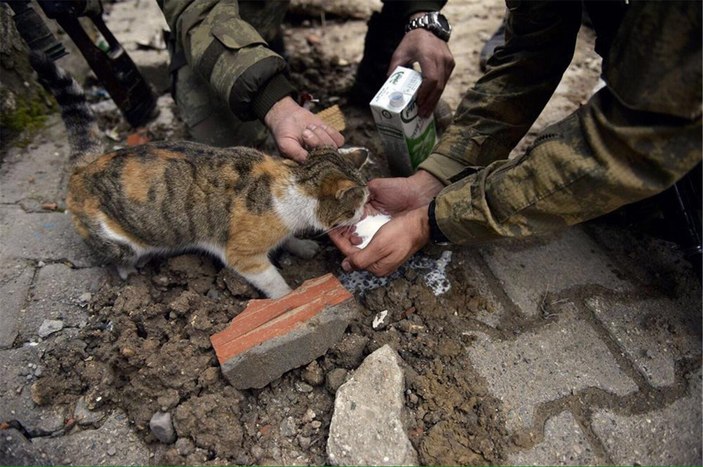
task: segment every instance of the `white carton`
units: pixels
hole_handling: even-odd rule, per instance
[[[409,68],[398,66],[389,77],[370,103],[371,110],[378,130],[383,143],[390,170],[393,175],[407,176],[412,174],[417,167],[430,153],[436,142],[436,130],[433,116],[426,118],[419,117],[417,113],[416,94],[422,80],[421,74]]]

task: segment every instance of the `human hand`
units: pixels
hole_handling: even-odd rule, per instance
[[[410,257],[428,243],[430,238],[430,232],[428,214],[428,207],[424,205],[393,218],[381,227],[366,248],[360,249],[346,241],[335,242],[346,257],[342,263],[342,268],[348,272],[352,270],[363,269],[368,271],[377,276],[386,276],[392,273]]]
[[[370,204],[377,210],[383,213],[394,215],[414,209],[420,206],[426,205],[445,187],[442,183],[428,172],[421,170],[409,177],[387,178],[379,178],[370,180],[368,186],[370,193]]]
[[[404,66],[418,62],[422,71],[423,79],[417,94],[418,113],[422,118],[430,117],[440,97],[455,66],[455,62],[447,43],[426,29],[415,29],[406,33],[391,58],[388,73],[389,74],[398,66]]]
[[[308,152],[306,148],[312,148],[320,146],[328,146],[339,147],[344,144],[344,137],[335,129],[325,124],[316,116],[306,109],[300,106],[290,97],[285,97],[272,106],[264,118],[264,122],[271,132],[282,155],[301,163],[307,158]]]

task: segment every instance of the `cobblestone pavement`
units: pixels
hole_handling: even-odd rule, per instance
[[[698,280],[668,243],[633,237],[629,232],[601,225],[574,228],[553,237],[483,247],[463,256],[472,275],[482,276],[481,291],[492,300],[494,312],[477,315],[467,333],[474,337],[465,356],[487,382],[490,392],[502,402],[508,429],[516,447],[507,460],[515,464],[580,464],[701,465],[701,288]],[[85,303],[111,272],[100,266],[72,230],[68,215],[62,212],[68,148],[62,123],[54,115],[27,146],[10,149],[0,168],[0,336],[0,421],[17,419],[34,430],[60,433],[68,414],[33,404],[30,385],[43,372],[41,357],[48,341],[70,340],[87,321]],[[127,465],[149,463],[151,449],[133,434],[123,413],[110,413],[100,428],[80,430],[61,436],[35,438],[30,444],[18,430],[3,430],[0,439],[0,463]]]

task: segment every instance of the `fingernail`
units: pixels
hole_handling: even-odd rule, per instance
[[[345,259],[342,263],[342,269],[346,272],[350,272],[351,270],[351,266],[348,260]]]
[[[303,137],[307,138],[311,138],[313,137],[313,133],[308,129],[305,129],[303,132]]]
[[[318,127],[314,124],[312,124],[307,127],[310,130],[314,130]]]

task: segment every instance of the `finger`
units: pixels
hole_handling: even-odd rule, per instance
[[[310,125],[304,129],[302,133],[302,137],[304,145],[309,148],[314,148],[323,145],[322,141],[319,135],[316,131],[316,125]]]
[[[423,79],[422,83],[418,91],[417,95],[418,109],[418,113],[421,117],[426,118],[432,114],[436,100],[433,104],[430,99],[432,95],[436,93],[438,82],[435,78],[429,76]]]
[[[329,237],[338,249],[346,256],[356,253],[359,249],[354,246],[347,237],[346,237],[341,233],[335,230],[328,232]]]
[[[340,147],[344,145],[345,139],[343,135],[338,131],[334,128],[326,125],[322,125],[321,127],[333,141],[336,147]]]
[[[279,150],[283,156],[291,159],[301,163],[305,161],[309,153],[301,146],[299,142],[294,139],[290,138],[286,138],[278,143]]]
[[[394,71],[396,67],[405,65],[409,62],[409,57],[405,54],[403,50],[397,49],[394,53],[391,58],[387,72],[388,77]]]

